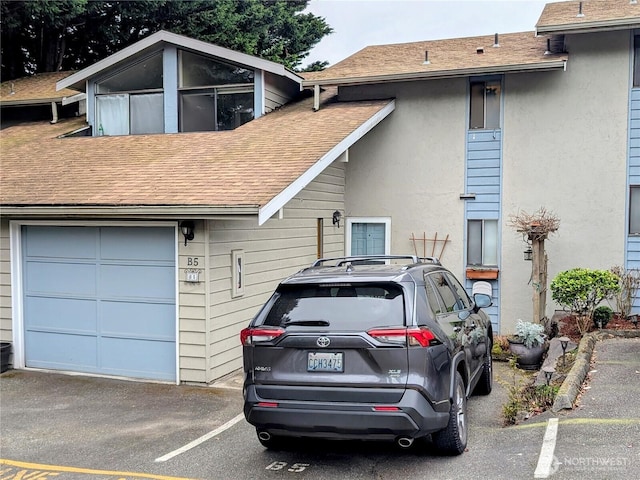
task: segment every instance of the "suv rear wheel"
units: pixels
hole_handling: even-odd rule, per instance
[[[492,390],[493,377],[492,364],[492,358],[491,351],[489,350],[483,363],[482,372],[474,393],[482,395],[488,395]]]
[[[436,446],[442,453],[452,455],[458,455],[465,451],[467,443],[467,409],[464,383],[460,374],[456,372],[455,385],[447,428],[432,434],[432,438]]]

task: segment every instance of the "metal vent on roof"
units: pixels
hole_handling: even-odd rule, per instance
[[[499,38],[498,33],[495,33],[494,38],[494,42],[493,47],[500,47],[499,40]]]
[[[428,50],[425,50],[425,59],[423,63],[424,64],[430,64],[428,52]]]
[[[547,47],[545,53],[544,51],[544,55],[550,55],[552,53],[551,48],[551,39],[549,38],[547,38]]]
[[[579,11],[577,15],[577,17],[584,17],[583,8],[583,3],[581,0],[579,3]]]
[[[482,54],[484,53],[484,49],[483,47],[479,47],[476,49],[476,53],[478,54]]]

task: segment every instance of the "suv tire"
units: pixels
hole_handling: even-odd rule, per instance
[[[481,375],[477,385],[475,389],[474,393],[481,395],[487,395],[491,393],[492,389],[493,377],[492,358],[491,351],[489,350],[483,363],[483,367]]]
[[[443,453],[449,455],[458,455],[464,452],[467,442],[468,420],[465,387],[460,373],[456,372],[452,403],[449,416],[449,421],[446,428],[438,432],[432,433],[432,438],[437,448]]]

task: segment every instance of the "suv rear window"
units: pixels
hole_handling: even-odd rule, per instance
[[[405,325],[403,292],[399,285],[391,283],[362,283],[354,284],[342,284],[280,285],[267,311],[257,324],[286,327],[289,322],[327,322],[333,328],[358,331],[380,326]]]

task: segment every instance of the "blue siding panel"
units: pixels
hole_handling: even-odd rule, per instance
[[[112,227],[23,227],[25,318],[25,349],[27,366],[175,381],[176,376],[175,359],[176,338],[175,331],[175,232],[174,228]]]
[[[467,135],[466,182],[466,192],[476,194],[475,200],[465,200],[465,219],[470,220],[500,220],[501,204],[501,166],[502,162],[501,153],[501,130],[493,131],[469,131]],[[491,317],[494,333],[499,333],[499,309],[500,287],[499,280],[491,281],[493,292],[493,305],[484,311]],[[464,286],[471,292],[473,281],[467,279]]]
[[[630,120],[628,136],[629,151],[628,166],[627,193],[629,190],[629,185],[640,185],[640,89],[632,89],[630,95]],[[627,234],[625,269],[640,269],[640,236],[632,236]],[[640,293],[637,293],[633,304],[633,313],[640,313]]]

